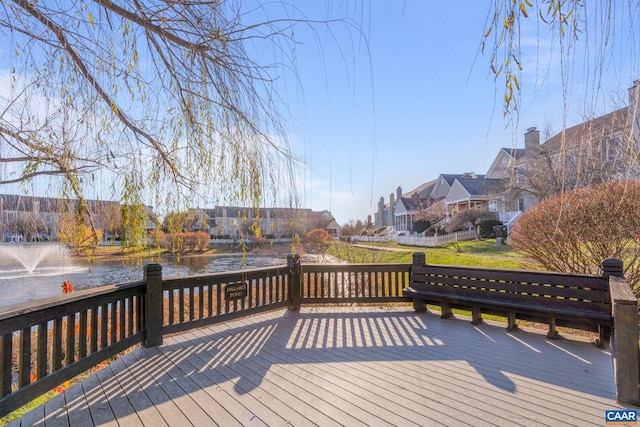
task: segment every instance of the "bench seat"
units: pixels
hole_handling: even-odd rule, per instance
[[[425,311],[427,302],[441,305],[443,319],[452,316],[452,308],[471,309],[473,325],[482,323],[482,313],[487,313],[507,316],[508,322],[507,330],[512,331],[518,330],[516,319],[548,323],[549,329],[548,338],[553,339],[559,337],[555,326],[562,326],[598,332],[600,336],[596,343],[600,347],[608,342],[613,322],[610,310],[608,286],[598,276],[571,278],[561,274],[543,276],[536,272],[493,271],[488,269],[458,268],[425,265],[415,268],[410,287],[403,289],[403,296],[412,298],[416,312]]]

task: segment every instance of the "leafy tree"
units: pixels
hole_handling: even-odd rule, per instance
[[[428,222],[432,224],[436,224],[445,218],[446,214],[445,203],[441,201],[430,206],[429,208],[422,210],[415,214],[414,219],[414,224],[417,222]]]
[[[432,225],[430,221],[426,219],[419,219],[414,217],[413,226],[413,230],[417,233],[421,233],[427,230]]]
[[[147,226],[151,219],[149,215],[148,210],[145,206],[139,203],[133,204],[125,204],[121,206],[122,230],[122,250],[139,251],[147,245],[148,237]]]
[[[24,182],[40,177],[59,177],[64,195],[82,199],[86,188],[97,180],[112,181],[113,197],[129,205],[145,204],[153,197],[168,210],[193,203],[194,196],[221,197],[211,189],[225,189],[225,199],[247,201],[258,206],[268,190],[274,192],[283,172],[293,181],[292,160],[280,114],[282,104],[274,85],[280,71],[296,65],[289,51],[295,44],[293,28],[297,25],[330,26],[332,22],[308,20],[296,7],[284,2],[262,3],[249,10],[240,0],[196,0],[187,2],[90,0],[44,2],[18,0],[3,2],[0,11],[0,34],[11,86],[0,98],[0,163],[5,164],[0,184]],[[274,53],[272,62],[263,55],[252,55],[253,51]],[[140,226],[141,221],[128,222],[125,227]],[[355,28],[349,20],[340,24]]]
[[[359,235],[362,231],[366,229],[366,227],[363,221],[359,219],[357,220],[352,218],[345,224],[341,228],[341,236],[355,236]]]
[[[83,220],[71,215],[68,213],[63,215],[60,221],[60,226],[58,238],[61,242],[69,244],[76,254],[80,255],[93,252],[102,238],[102,232],[87,224]]]
[[[447,232],[451,232],[463,230],[470,228],[475,228],[479,220],[493,219],[497,219],[497,213],[486,210],[472,209],[466,209],[461,212],[453,215],[449,222],[444,227]]]
[[[311,253],[324,254],[329,247],[329,245],[331,238],[327,231],[322,229],[314,229],[305,234],[305,239],[304,244],[306,249]]]
[[[619,54],[623,57],[622,64],[636,64],[630,67],[629,81],[635,80],[638,67],[638,51],[635,40],[640,20],[640,8],[636,0],[622,0],[613,2],[566,0],[497,0],[490,3],[487,23],[481,47],[482,52],[489,53],[489,66],[497,81],[501,81],[503,85],[504,114],[519,112],[521,87],[524,83],[523,71],[548,73],[543,55],[548,54],[550,62],[559,58],[559,73],[563,84],[562,96],[566,107],[574,71],[583,72],[575,64],[584,64],[588,67],[580,77],[588,88],[594,88],[590,98],[586,92],[584,98],[592,100],[597,98],[603,72],[607,67],[618,67],[619,72],[625,71],[612,58]],[[538,44],[532,46],[531,37],[538,37]],[[537,60],[528,59],[532,54]]]
[[[624,261],[626,279],[636,294],[640,294],[640,181],[616,181],[564,193],[545,200],[528,211],[521,217],[511,233],[511,242],[515,249],[533,259],[549,270],[580,273],[598,273],[602,260],[609,258],[618,258]]]
[[[29,242],[39,240],[41,235],[48,235],[48,231],[47,227],[45,223],[39,215],[33,214],[29,214],[31,215],[21,216],[16,222],[16,232],[24,236],[25,240]]]

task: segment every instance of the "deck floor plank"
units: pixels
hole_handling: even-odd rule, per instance
[[[98,425],[102,426],[263,425],[273,426],[390,425],[471,425],[576,426],[604,424],[604,410],[622,408],[616,401],[610,352],[573,339],[547,340],[543,331],[529,330],[507,333],[503,326],[487,322],[474,327],[465,319],[442,320],[434,313],[414,314],[410,307],[303,307],[302,312],[273,311],[164,338],[164,344],[156,348],[137,348],[9,425],[74,426]]]
[[[406,388],[391,387],[387,384],[360,381],[353,374],[353,370],[358,368],[349,366],[336,376],[336,367],[338,363],[326,363],[326,359],[294,358],[283,367],[282,360],[278,359],[278,355],[282,353],[281,348],[271,349],[266,345],[262,352],[263,363],[281,375],[294,374],[294,378],[304,378],[309,384],[324,388],[330,399],[332,395],[338,394],[341,398],[340,403],[356,403],[363,406],[357,409],[349,407],[343,409],[366,419],[373,414],[382,421],[397,425],[406,425],[410,424],[423,425],[436,422],[446,424],[462,421],[442,414],[454,408],[440,408],[431,417],[421,414],[416,414],[407,408],[402,407],[406,402],[402,395],[407,395]],[[277,340],[273,339],[269,341],[277,345]],[[430,400],[429,405],[436,404]]]
[[[62,393],[55,396],[44,404],[45,422],[45,426],[58,427],[62,427],[69,426],[69,421],[65,405],[65,395]]]
[[[193,366],[206,367],[205,375],[218,382],[222,376],[224,382],[233,386],[229,392],[233,394],[242,393],[247,394],[255,402],[260,402],[260,405],[252,404],[252,409],[259,409],[264,410],[263,405],[278,413],[279,423],[290,423],[294,425],[331,425],[335,424],[329,417],[305,402],[299,401],[292,405],[292,399],[297,401],[300,391],[292,392],[288,387],[276,387],[274,392],[264,385],[269,383],[264,379],[264,371],[257,374],[251,375],[251,371],[243,371],[241,376],[235,371],[226,366],[210,363],[217,360],[217,354],[205,349],[196,355],[196,359],[192,359]],[[254,414],[266,422],[271,415],[266,414]],[[200,341],[197,336],[193,335],[193,339]],[[285,399],[286,405],[281,402],[281,398]],[[246,403],[251,405],[251,401]]]
[[[152,348],[146,349],[142,348],[138,350],[144,353],[158,353],[163,355],[172,365],[167,372],[171,377],[180,387],[186,393],[193,399],[208,416],[212,420],[210,425],[228,426],[241,425],[238,421],[230,415],[228,411],[206,391],[207,386],[201,388],[196,381],[197,373],[193,373],[193,369],[188,369],[183,370],[157,348]],[[181,361],[180,364],[183,367],[187,364]]]
[[[69,390],[65,391],[65,395],[68,393],[73,393],[73,389],[80,388],[85,400],[78,400],[78,410],[84,410],[81,405],[85,403],[89,412],[94,425],[107,426],[117,426],[118,424],[114,413],[109,402],[112,396],[118,395],[114,387],[117,383],[115,376],[110,379],[110,385],[100,381],[101,375],[95,374],[84,380],[78,385],[73,386]],[[107,377],[113,371],[109,370],[104,373]],[[122,361],[117,361],[119,365]]]
[[[347,423],[351,425],[362,425],[361,417],[366,414],[360,414],[356,407],[342,404],[347,398],[335,400],[335,392],[325,392],[322,387],[314,383],[308,377],[303,381],[295,381],[303,386],[296,391],[287,384],[287,378],[299,378],[295,372],[282,372],[278,375],[277,371],[270,372],[273,364],[264,360],[262,356],[254,354],[249,358],[241,358],[233,363],[233,371],[228,374],[240,377],[241,382],[251,381],[255,385],[276,394],[281,390],[289,388],[291,396],[298,399],[305,395],[307,401],[313,402],[313,406],[305,405],[304,412],[299,414],[308,419],[313,419],[315,425],[324,425],[336,423],[336,418],[342,423]],[[295,404],[296,411],[303,411],[301,405]],[[301,399],[300,404],[305,403]],[[264,352],[262,347],[260,353]]]
[[[91,425],[92,420],[89,408],[86,402],[86,398],[81,387],[70,387],[64,394],[66,405],[65,407],[70,425]]]
[[[396,424],[400,424],[400,419],[404,423],[416,423],[420,425],[431,422],[446,424],[465,422],[477,424],[477,419],[458,409],[456,403],[460,396],[453,394],[448,397],[441,387],[437,390],[423,390],[417,395],[411,391],[416,389],[405,381],[398,381],[398,374],[404,370],[401,362],[394,362],[395,375],[385,376],[378,375],[379,369],[384,368],[384,364],[375,364],[367,361],[366,356],[354,360],[354,351],[342,352],[338,350],[327,354],[323,360],[318,360],[312,365],[301,368],[293,367],[303,371],[312,372],[319,378],[333,378],[332,387],[341,388],[340,394],[349,393],[359,397],[369,407],[375,410],[376,416],[381,417],[380,409],[386,409],[391,412],[395,412]],[[484,421],[491,425],[500,425],[508,422],[506,418],[492,417],[486,416]],[[433,418],[414,413],[415,404],[421,405]],[[312,360],[298,359],[297,364],[308,363]],[[423,382],[415,386],[419,389],[429,382]],[[454,414],[450,418],[443,414]],[[351,347],[351,343],[347,343],[347,347]]]
[[[139,363],[134,354],[131,354],[127,357],[122,359],[128,370],[133,377],[138,383],[151,404],[162,418],[163,422],[162,425],[177,426],[190,425],[190,423],[178,405],[170,397],[171,390],[167,390],[167,387],[156,381],[152,373],[151,375],[144,364]]]
[[[517,406],[509,406],[508,409],[490,404],[495,401],[495,393],[501,390],[485,390],[485,393],[473,393],[476,395],[468,395],[475,391],[475,387],[471,387],[470,381],[473,379],[474,375],[468,370],[468,366],[460,366],[460,364],[447,370],[448,363],[439,363],[436,368],[424,373],[424,378],[419,379],[413,384],[420,387],[421,381],[433,381],[434,377],[442,370],[446,370],[447,374],[438,378],[439,387],[437,393],[448,398],[450,402],[455,402],[457,396],[468,396],[467,401],[471,403],[465,406],[466,411],[475,403],[480,403],[485,411],[492,406],[499,416],[513,419],[513,412],[517,412]],[[410,362],[394,362],[394,366],[387,372],[387,378],[392,379],[401,378],[402,384],[411,384],[415,376],[423,373],[418,365],[415,369],[411,365],[416,363]],[[363,366],[371,362],[366,362],[367,358],[371,358],[372,352],[387,352],[384,348],[381,349],[377,348],[371,349],[367,348],[366,352],[362,349],[362,362],[358,365]],[[386,369],[386,364],[377,364],[378,369],[374,370],[374,375],[381,373]],[[487,391],[491,392],[489,399],[483,399]],[[386,381],[379,374],[375,381]],[[398,368],[398,364],[403,365],[408,365],[406,369]],[[481,387],[483,381],[481,377],[478,382]],[[348,372],[352,369],[347,367],[344,371]],[[453,387],[448,394],[447,387]],[[381,354],[381,358],[385,358],[385,354]],[[562,410],[562,407],[558,407],[557,410]],[[357,349],[356,353],[360,353],[361,351]],[[521,408],[526,411],[526,408]],[[417,375],[410,375],[413,373]]]
[[[141,349],[132,354],[139,364],[145,368],[147,375],[155,381],[180,410],[181,414],[193,425],[215,425],[214,419],[208,415],[198,403],[194,401],[191,395],[181,387],[169,373],[169,370],[173,368],[173,364],[160,353],[154,353],[145,349]],[[172,426],[172,422],[167,422]]]

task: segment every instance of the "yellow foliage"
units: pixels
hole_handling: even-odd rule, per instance
[[[102,231],[94,229],[86,224],[82,221],[75,218],[63,217],[60,224],[59,239],[61,242],[69,244],[78,254],[84,253],[88,250],[94,250],[97,246],[102,237]]]

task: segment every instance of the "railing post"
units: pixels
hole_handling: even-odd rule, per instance
[[[613,276],[622,277],[624,276],[623,262],[619,259],[610,258],[612,259],[605,259],[602,263],[602,268],[603,272],[602,275],[604,278],[608,278],[613,275]]]
[[[146,291],[144,309],[144,326],[146,330],[146,337],[144,343],[144,347],[152,347],[162,345],[163,341],[162,329],[163,325],[163,299],[162,276],[162,266],[158,264],[146,264],[144,267],[144,280],[146,283]]]
[[[410,273],[410,282],[412,283],[413,281],[414,267],[421,267],[426,265],[426,257],[424,252],[414,252],[412,256],[413,260]],[[423,299],[419,298],[413,298],[413,305],[415,313],[422,313],[426,311],[426,303]]]
[[[412,266],[422,266],[426,265],[426,257],[424,252],[414,252],[413,255],[413,259]]]
[[[288,309],[292,311],[299,311],[301,304],[301,281],[302,283],[301,269],[300,256],[297,254],[292,254],[287,256],[287,265],[289,269],[289,305]]]
[[[622,261],[615,259],[607,259],[602,262],[603,278],[608,278],[614,329],[611,341],[614,370],[614,377],[616,385],[616,400],[622,404],[640,406],[640,366],[638,320],[638,301],[624,278]]]

